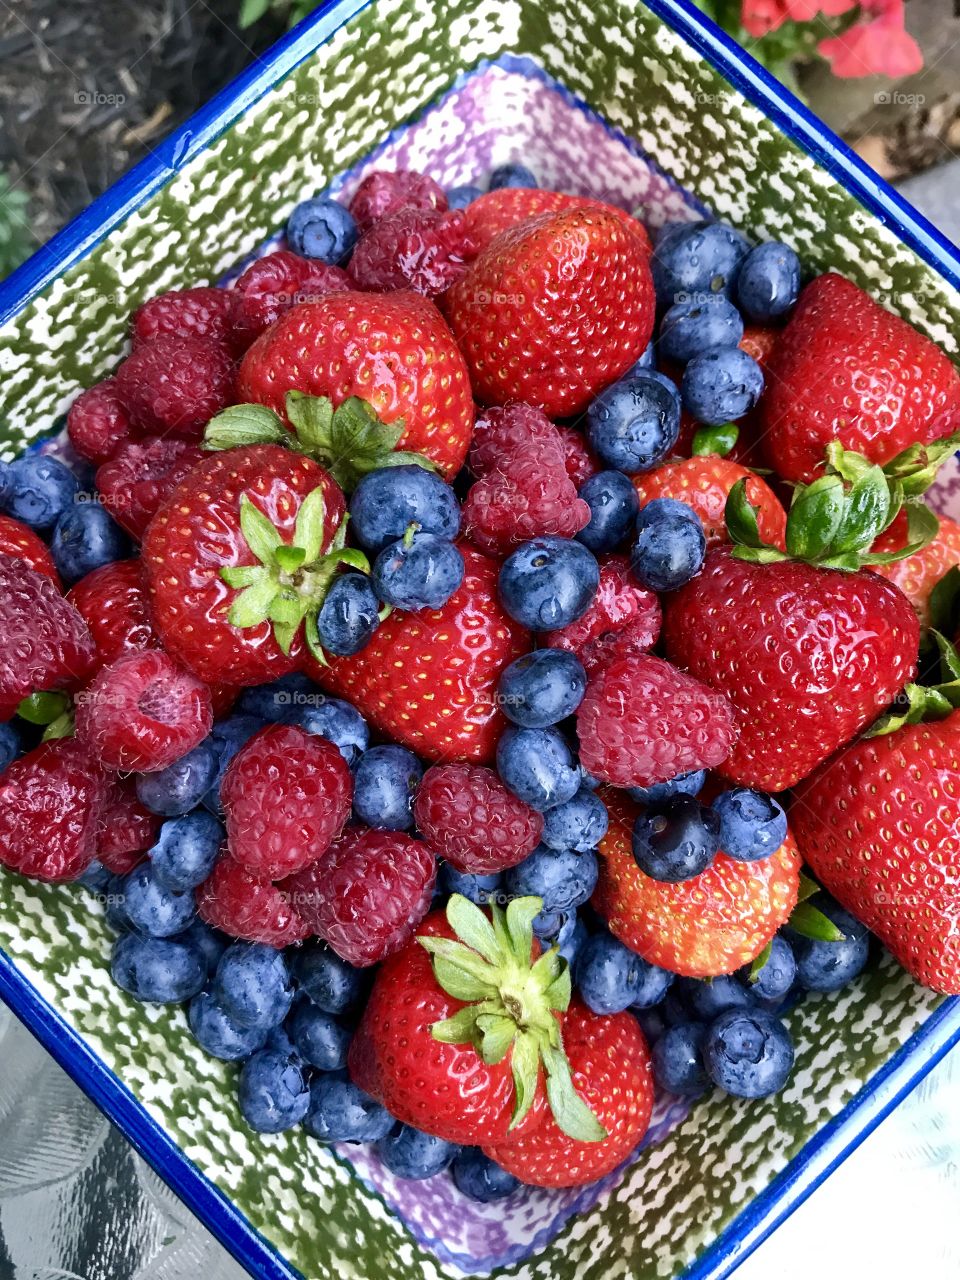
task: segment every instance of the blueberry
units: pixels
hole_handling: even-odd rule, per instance
[[[684,978],[679,980],[677,986],[687,1005],[697,1020],[707,1023],[729,1009],[752,1008],[755,1002],[752,995],[736,977],[727,974],[703,980]]]
[[[379,1140],[376,1145],[377,1154],[389,1171],[399,1178],[411,1180],[422,1180],[435,1176],[449,1167],[459,1150],[458,1146],[403,1124],[398,1131]]]
[[[234,715],[214,724],[209,738],[217,752],[218,759],[217,772],[211,787],[203,796],[202,804],[215,814],[221,813],[220,796],[220,782],[231,760],[250,737],[264,727],[263,721],[258,717],[246,715]]]
[[[476,1147],[467,1147],[460,1150],[451,1166],[452,1177],[459,1191],[468,1198],[483,1203],[488,1203],[504,1199],[521,1186],[518,1179],[499,1166]]]
[[[382,601],[399,609],[413,611],[441,608],[459,588],[463,580],[465,568],[462,554],[452,542],[427,532],[418,531],[408,534],[384,548],[377,556],[372,569],[372,585],[377,595]]]
[[[9,515],[36,530],[47,530],[53,527],[61,515],[72,507],[79,490],[79,484],[73,472],[58,460],[46,455],[30,454],[15,461],[8,467],[5,506]]]
[[[0,511],[5,509],[10,490],[11,484],[10,474],[11,468],[11,464],[0,459]]]
[[[139,1000],[154,1003],[178,1003],[195,997],[206,981],[206,970],[199,952],[195,947],[181,942],[142,936],[135,933],[126,933],[115,942],[111,960],[111,974],[116,984]]]
[[[302,999],[297,1002],[286,1024],[287,1029],[295,1049],[304,1062],[322,1071],[331,1071],[345,1068],[347,1064],[347,1054],[352,1036],[350,1032],[336,1021],[334,1017],[321,1009],[308,999]]]
[[[456,210],[465,208],[484,194],[482,188],[466,184],[448,189],[446,193],[449,210]]]
[[[280,1054],[289,1061],[294,1061],[301,1065],[304,1065],[285,1027],[281,1025],[272,1029],[268,1034],[263,1046],[264,1050]]]
[[[193,812],[165,822],[161,828],[157,842],[149,852],[152,874],[157,883],[169,890],[180,893],[196,888],[209,876],[225,839],[224,829],[218,819],[207,810],[199,809]]]
[[[281,1053],[262,1050],[253,1055],[242,1067],[239,1080],[238,1099],[241,1112],[248,1125],[257,1132],[278,1133],[297,1125],[305,1116],[310,1104],[310,1090],[304,1074],[298,1065]]]
[[[651,341],[628,371],[622,377],[629,377],[636,372],[655,369],[656,363],[656,350],[655,343]]]
[[[705,770],[695,770],[678,776],[666,782],[654,784],[647,787],[636,787],[628,788],[628,793],[633,799],[646,806],[657,806],[676,795],[683,794],[693,796],[698,795],[704,786],[707,774]]]
[[[309,1134],[324,1142],[364,1143],[377,1141],[391,1132],[397,1123],[385,1108],[351,1082],[336,1075],[323,1075],[311,1084],[309,1109],[303,1123]]]
[[[635,1010],[635,1016],[648,1044],[652,1048],[663,1036],[668,1028],[660,1009],[653,1006]]]
[[[868,958],[869,936],[865,926],[823,894],[819,894],[811,900],[813,905],[833,922],[844,936],[842,941],[822,941],[801,936],[792,931],[788,935],[795,955],[798,981],[805,990],[821,992],[837,991],[846,985],[862,971]]]
[[[75,504],[64,511],[57,520],[51,542],[51,552],[59,574],[70,585],[98,568],[127,556],[130,549],[129,540],[119,525],[115,523],[104,507],[97,503],[86,502]]]
[[[255,717],[263,722],[277,723],[287,721],[294,708],[312,705],[317,699],[323,697],[317,685],[305,675],[297,672],[281,677],[271,682],[243,690],[235,706],[236,716]]]
[[[553,849],[570,849],[580,853],[595,849],[606,833],[609,821],[607,810],[602,800],[586,786],[581,786],[572,799],[548,810],[544,816],[542,843]]]
[[[350,656],[365,648],[372,638],[380,623],[380,602],[367,575],[360,572],[347,572],[339,575],[331,585],[318,614],[317,626],[320,645],[325,651],[336,656]]]
[[[355,968],[321,942],[305,945],[296,955],[294,969],[296,980],[300,988],[315,1004],[328,1013],[337,1015],[349,1012],[358,1005],[364,990],[364,976],[361,970]]]
[[[514,163],[508,163],[494,168],[490,175],[488,182],[488,190],[494,190],[511,187],[516,188],[538,188],[538,180],[532,171],[525,166]]]
[[[668,1092],[680,1096],[697,1094],[704,1090],[708,1083],[702,1055],[705,1029],[702,1024],[694,1022],[680,1022],[667,1028],[652,1047],[652,1061],[655,1080],[658,1086]]]
[[[521,544],[505,561],[499,574],[499,595],[505,609],[511,617],[532,631],[547,631],[561,628],[581,617],[590,605],[599,585],[599,565],[591,552],[578,541],[545,535]]]
[[[674,974],[647,961],[642,971],[641,980],[631,1006],[636,1011],[643,1011],[660,1005],[667,995],[674,981]]]
[[[459,894],[477,905],[485,906],[498,901],[503,896],[502,885],[502,877],[500,873],[483,874],[461,872],[448,863],[442,863],[439,870],[438,883],[441,892],[446,895]]]
[[[20,752],[21,746],[19,735],[14,726],[9,723],[0,723],[0,773],[6,770]]]
[[[756,360],[738,347],[717,347],[694,356],[685,367],[681,384],[681,397],[684,406],[697,421],[709,425],[718,425],[741,418],[756,404],[763,390],[764,376]]]
[[[96,895],[107,894],[112,877],[111,871],[98,861],[94,860],[77,876],[74,882]]]
[[[647,971],[654,967],[607,932],[593,934],[586,942],[577,958],[575,981],[585,1004],[596,1014],[612,1014],[621,1012],[633,1005],[648,979]]]
[[[390,544],[403,536],[411,524],[417,525],[420,530],[450,541],[456,537],[460,529],[461,511],[454,492],[436,473],[414,464],[385,468],[368,473],[359,482],[350,500],[350,530],[360,544],[372,554],[377,554]]]
[[[570,911],[588,901],[595,889],[598,876],[597,855],[592,852],[578,854],[571,851],[554,851],[539,845],[523,862],[505,872],[505,888],[509,897],[537,896],[543,900],[543,917],[552,913]],[[544,921],[534,925],[535,930],[544,925]]]
[[[713,1083],[733,1096],[747,1098],[763,1097],[778,1092],[785,1084],[793,1067],[794,1051],[790,1036],[785,1026],[771,1013],[759,1007],[750,1010],[731,1009],[721,1014],[707,1029],[703,1044],[704,1066]]]
[[[736,284],[740,266],[749,249],[748,241],[730,226],[716,222],[665,224],[657,238],[651,263],[657,300],[661,307],[668,307],[689,295],[731,294]]]
[[[780,935],[775,935],[771,941],[769,955],[757,972],[756,977],[751,978],[751,965],[740,971],[740,979],[755,998],[773,1004],[778,1004],[785,999],[792,987],[797,973],[797,966],[793,951],[788,941]]]
[[[181,933],[189,927],[195,917],[196,909],[192,890],[178,892],[165,887],[154,874],[150,862],[145,862],[129,873],[124,882],[125,903],[127,915],[134,928],[143,933],[156,937],[168,937]]]
[[[112,875],[106,886],[98,895],[105,908],[105,916],[107,924],[117,932],[122,933],[134,929],[126,909],[125,877],[120,875]]]
[[[220,959],[231,940],[218,930],[197,918],[183,934],[174,939],[194,946],[202,956],[209,976],[214,974]]]
[[[763,324],[781,318],[793,308],[799,295],[801,268],[798,256],[790,247],[780,242],[766,242],[751,249],[742,263],[737,282],[738,301],[741,308],[751,320]]]
[[[267,1029],[241,1025],[226,1012],[214,993],[204,991],[192,998],[188,1011],[188,1022],[194,1036],[202,1048],[212,1056],[225,1061],[239,1061],[248,1057],[263,1047],[267,1034]]]
[[[639,507],[638,495],[630,479],[620,470],[606,470],[589,477],[580,488],[578,496],[589,505],[591,513],[590,521],[575,537],[596,555],[616,550],[631,532]]]
[[[710,866],[719,848],[719,821],[714,813],[691,797],[680,795],[670,800],[661,808],[642,812],[635,820],[632,837],[633,855],[640,869],[654,880],[671,883],[684,881],[699,875]]]
[[[301,202],[294,208],[287,223],[286,234],[289,246],[296,254],[337,266],[348,258],[358,240],[358,230],[354,219],[347,208],[334,200],[318,197]]]
[[[517,659],[503,670],[499,683],[497,701],[506,716],[518,726],[526,728],[547,728],[570,716],[578,708],[586,689],[586,673],[579,659],[573,654],[563,650],[547,648],[529,653]]]
[[[678,439],[680,424],[680,398],[674,385],[667,379],[656,376],[649,370],[622,379],[608,387],[589,405],[587,412],[587,435],[594,452],[607,466],[629,474],[647,471],[659,465],[672,451]]]
[[[706,542],[702,524],[694,511],[686,504],[671,498],[658,498],[644,504],[637,519],[637,540],[631,551],[630,564],[633,575],[640,584],[650,590],[660,592],[672,591],[683,585],[701,570],[706,552]]]
[[[580,775],[573,755],[564,737],[557,729],[525,729],[510,727],[502,735],[497,746],[496,767],[502,782],[519,798],[534,808],[543,811],[572,799],[580,786]]]
[[[720,846],[728,856],[738,861],[751,862],[766,858],[780,848],[787,836],[787,819],[783,808],[776,799],[762,792],[743,788],[735,788],[720,794],[711,805],[720,820]]]
[[[355,770],[353,807],[355,816],[370,827],[400,831],[409,829],[413,823],[412,807],[416,792],[423,775],[423,768],[415,755],[405,748],[394,745],[372,747],[360,757]]]
[[[217,779],[220,757],[215,742],[209,737],[166,768],[153,773],[139,775],[136,779],[136,792],[141,803],[152,812],[164,817],[172,817],[187,814],[199,804]]]
[[[661,323],[659,335],[659,350],[667,359],[682,363],[688,362],[692,357],[713,347],[736,347],[743,337],[744,327],[740,312],[724,295],[708,295],[696,299],[675,303],[666,313]]]
[[[213,990],[225,1012],[239,1025],[253,1027],[266,1031],[283,1021],[290,1009],[294,993],[290,972],[283,953],[264,944],[237,941],[226,949],[219,962],[213,986]]]
[[[369,730],[366,722],[357,710],[349,702],[319,694],[314,695],[311,703],[291,710],[285,719],[290,723],[297,724],[307,732],[326,738],[337,746],[346,762],[352,768],[369,746]]]
[[[542,912],[534,919],[533,928],[535,934],[545,951],[555,946],[571,968],[575,965],[577,958],[588,939],[588,934],[585,926],[579,917],[575,908],[568,911]]]

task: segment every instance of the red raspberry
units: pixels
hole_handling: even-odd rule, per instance
[[[648,786],[694,770],[717,767],[729,756],[736,738],[733,709],[728,699],[660,658],[648,655],[617,660],[593,676],[576,716],[582,766],[595,777],[619,787]]]
[[[123,654],[161,647],[152,627],[146,593],[143,586],[139,559],[108,563],[93,571],[74,585],[66,597],[88,624],[95,645],[97,669],[113,662]]]
[[[659,636],[662,619],[661,605],[656,594],[639,587],[633,579],[625,557],[611,556],[602,563],[598,590],[585,614],[565,628],[546,634],[543,639],[545,646],[564,649],[577,655],[590,675],[615,659],[642,654],[653,648]]]
[[[351,258],[349,271],[359,289],[371,291],[391,291],[411,288],[428,297],[440,295],[465,273],[468,261],[474,256],[462,210],[443,213],[432,210],[407,209],[375,223],[361,238]]]
[[[290,904],[290,895],[264,877],[259,876],[242,866],[223,850],[210,875],[197,891],[197,907],[200,917],[208,924],[234,937],[279,948],[298,943],[311,936],[311,930]]]
[[[179,666],[163,651],[150,650],[125,654],[97,674],[85,692],[76,699],[76,735],[106,767],[122,771],[150,772],[163,769],[194,748],[209,732],[213,722],[210,693],[206,685]]]
[[[540,535],[572,537],[589,523],[591,513],[588,504],[580,498],[561,461],[545,456],[545,449],[531,444],[516,449],[502,460],[509,469],[490,472],[472,486],[463,507],[462,520],[464,532],[477,547],[491,554],[506,555],[518,544]]]
[[[59,590],[60,580],[53,558],[47,546],[32,529],[11,517],[0,515],[0,555],[16,557],[23,561],[32,569],[50,578]]]
[[[234,324],[238,340],[244,349],[292,306],[301,302],[314,301],[331,292],[351,291],[354,287],[351,277],[341,268],[305,258],[289,250],[280,250],[259,259],[246,268],[236,282],[235,291],[238,295]]]
[[[115,378],[117,394],[129,413],[133,426],[140,432],[170,434],[193,440],[199,440],[208,421],[226,407],[232,399],[236,371],[234,361],[220,342],[204,338],[180,338],[160,336],[147,345],[139,347],[120,365]]]
[[[506,459],[518,450],[536,444],[551,465],[559,461],[566,467],[566,457],[560,432],[540,409],[519,403],[502,407],[487,408],[476,421],[469,457],[469,468],[479,480],[493,471],[507,469]]]
[[[138,800],[132,779],[122,779],[114,776],[107,778],[96,848],[96,859],[114,874],[124,875],[140,863],[157,840],[162,822],[161,818],[147,810]]]
[[[139,307],[132,318],[132,341],[135,350],[161,337],[180,339],[209,339],[239,355],[243,348],[237,345],[234,330],[234,317],[238,299],[233,291],[215,287],[198,287],[190,289],[170,291],[151,298]]]
[[[223,778],[221,790],[230,854],[235,860],[256,873],[275,880],[296,873],[324,854],[351,814],[353,777],[339,749],[331,742],[292,725],[274,724],[253,735],[234,757]]]
[[[560,437],[564,453],[565,466],[568,475],[578,489],[592,476],[602,470],[602,466],[591,451],[582,433],[575,428],[567,426],[558,426],[555,428]]]
[[[373,171],[360,183],[349,205],[349,209],[362,233],[377,221],[405,209],[434,210],[445,212],[448,206],[445,192],[432,178],[412,170]]]
[[[105,795],[104,772],[76,739],[61,739],[43,744],[13,762],[0,777],[0,864],[39,880],[58,881],[76,879],[95,857],[98,828]]]
[[[349,827],[318,861],[282,883],[297,911],[340,957],[359,968],[373,964],[403,948],[429,910],[436,877],[436,862],[433,852],[424,844],[398,832]]]
[[[33,569],[21,558],[1,555],[0,563],[0,721],[10,719],[23,699],[35,691],[77,687],[88,677],[94,661],[95,645],[86,624],[74,606],[64,599],[49,578]]]
[[[112,457],[118,446],[130,437],[131,424],[129,416],[118,395],[116,378],[108,378],[83,391],[71,405],[67,415],[67,432],[72,445],[80,456],[96,465],[100,465]]]
[[[114,458],[99,468],[96,474],[96,484],[106,508],[117,522],[134,538],[141,539],[151,518],[168,495],[192,467],[205,456],[198,447],[181,439],[152,437],[121,444]]]
[[[414,813],[417,826],[434,851],[463,873],[490,874],[517,865],[538,845],[543,829],[543,816],[510,793],[491,768],[463,764],[434,765],[425,773],[415,800]]]

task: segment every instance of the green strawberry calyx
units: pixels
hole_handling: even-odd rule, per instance
[[[845,940],[845,935],[830,918],[809,900],[820,891],[820,886],[807,875],[801,873],[797,903],[788,920],[788,927],[796,934],[815,941],[840,942]],[[751,979],[755,980],[753,970],[751,970]]]
[[[702,426],[694,434],[691,447],[691,456],[715,456],[726,457],[736,445],[739,435],[739,427],[733,421],[714,426]]]
[[[435,471],[435,466],[425,455],[396,449],[404,431],[403,418],[389,424],[382,422],[368,402],[356,396],[348,397],[335,409],[330,399],[292,391],[286,394],[285,408],[290,428],[274,410],[259,404],[242,404],[229,407],[208,422],[202,446],[210,452],[257,444],[278,444],[309,456],[324,466],[345,492],[351,492],[366,473],[386,467],[413,464]]]
[[[417,940],[430,955],[436,982],[446,993],[466,1003],[455,1015],[431,1026],[432,1037],[445,1044],[471,1044],[486,1065],[497,1065],[510,1053],[515,1094],[510,1129],[516,1128],[528,1114],[537,1094],[541,1069],[545,1072],[548,1104],[560,1129],[572,1139],[588,1142],[602,1141],[608,1135],[574,1087],[557,1014],[567,1011],[571,997],[570,968],[555,946],[533,960],[534,940],[532,924],[544,905],[539,897],[512,899],[505,911],[493,904],[490,917],[463,896],[454,893],[449,900],[445,916],[456,937],[419,936]]]
[[[927,639],[934,647],[934,657],[928,667],[931,683],[908,683],[898,696],[891,708],[870,727],[865,736],[870,737],[886,736],[905,726],[944,719],[960,706],[960,655],[954,645],[940,632],[932,628],[926,632]]]

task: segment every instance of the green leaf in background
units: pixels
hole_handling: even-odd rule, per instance
[[[26,260],[34,248],[34,244],[29,216],[29,197],[25,191],[12,185],[7,175],[0,171],[0,279],[9,274]]]

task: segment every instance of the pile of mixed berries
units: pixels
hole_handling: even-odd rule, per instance
[[[722,222],[668,223],[651,237],[638,218],[600,201],[543,190],[515,164],[494,172],[487,189],[444,190],[419,172],[371,172],[347,203],[311,198],[292,211],[284,247],[256,259],[227,287],[196,287],[151,298],[132,315],[132,348],[113,376],[83,392],[68,411],[69,449],[0,466],[0,863],[25,877],[80,883],[106,907],[115,982],[140,1001],[180,1004],[200,1046],[239,1067],[239,1108],[252,1128],[273,1133],[301,1123],[321,1142],[372,1143],[396,1177],[427,1178],[448,1168],[466,1196],[495,1200],[522,1183],[569,1187],[601,1178],[630,1156],[648,1127],[655,1087],[691,1097],[712,1086],[746,1099],[778,1091],[790,1077],[794,1048],[780,1012],[802,992],[836,992],[867,963],[869,929],[918,979],[940,991],[960,993],[960,662],[954,649],[960,527],[931,513],[921,496],[958,443],[960,377],[934,344],[837,273],[801,282],[801,263],[784,243],[753,244]]]

